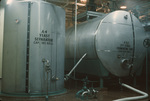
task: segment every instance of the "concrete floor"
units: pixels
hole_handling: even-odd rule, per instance
[[[111,101],[117,99],[126,97],[139,96],[139,95],[129,90],[125,90],[123,91],[111,89],[111,90],[106,89],[102,89],[97,93],[97,97],[98,98],[85,100],[88,101]],[[70,90],[67,90],[69,91],[65,94],[54,96],[50,96],[48,101],[85,101],[75,97],[75,94],[80,90],[78,89],[74,89]],[[37,98],[25,98],[17,97],[19,98],[13,97],[0,97],[1,99],[1,101],[45,101],[47,100],[43,97],[39,98],[35,97]],[[138,100],[141,101],[150,101],[150,97],[149,98],[142,100]],[[149,93],[150,95],[150,92]]]
[[[99,92],[97,94],[97,98],[93,99],[83,100],[80,99],[75,97],[76,93],[80,90],[81,90],[83,86],[83,82],[79,81],[78,82],[74,82],[74,80],[69,80],[71,81],[65,82],[65,88],[67,89],[67,93],[60,95],[54,96],[50,96],[48,101],[112,101],[116,99],[118,99],[128,97],[138,96],[140,95],[132,91],[127,89],[127,88],[122,87],[118,84],[118,80],[113,80],[109,82],[109,80],[104,80],[104,86],[106,86],[102,89],[97,88],[97,89]],[[0,96],[0,101],[47,101],[45,98],[46,97],[37,97],[33,98],[33,97],[28,98],[26,97],[27,98],[23,97],[25,98],[19,97],[8,97]],[[144,79],[138,78],[137,80],[137,84],[135,88],[136,88],[143,91],[145,90],[145,84],[143,80]],[[129,85],[133,85],[132,82],[133,80],[127,79],[127,81]],[[150,97],[146,98],[148,99],[138,100],[139,101],[150,101]],[[94,84],[94,87],[99,87],[99,83],[95,83],[97,84]],[[150,96],[150,89],[149,87],[148,93]],[[89,83],[87,86],[91,87]],[[131,82],[129,82],[130,80]]]

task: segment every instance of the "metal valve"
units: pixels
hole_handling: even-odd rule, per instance
[[[121,67],[125,69],[129,69],[133,67],[133,62],[129,59],[122,59],[121,62]]]
[[[59,80],[59,78],[55,76],[54,77],[53,75],[52,80],[55,81]]]
[[[42,61],[44,65],[45,70],[46,72],[50,72],[51,71],[50,64],[49,60],[48,60],[44,58],[43,57]]]
[[[150,39],[148,38],[144,40],[143,43],[144,47],[147,48],[150,46]]]

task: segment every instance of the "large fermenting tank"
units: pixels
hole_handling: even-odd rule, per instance
[[[129,75],[137,72],[142,67],[142,63],[144,59],[145,55],[145,49],[143,45],[143,42],[146,36],[143,28],[141,24],[136,17],[129,12],[123,11],[117,11],[110,13],[101,17],[96,18],[78,25],[77,28],[76,42],[75,39],[75,32],[73,27],[67,30],[66,41],[66,57],[69,58],[73,58],[74,56],[75,45],[76,43],[76,57],[79,58],[84,54],[87,53],[87,58],[90,59],[99,59],[107,70],[111,72],[113,74],[120,77]]]
[[[5,9],[4,33],[3,62],[3,69],[2,74],[3,78],[2,83],[2,93],[7,94],[17,94],[28,95],[32,96],[32,94],[39,95],[39,96],[47,93],[52,94],[59,94],[65,91],[64,86],[64,62],[65,28],[65,13],[64,9],[49,3],[43,1],[37,0],[9,0],[5,1],[2,2],[6,2]]]

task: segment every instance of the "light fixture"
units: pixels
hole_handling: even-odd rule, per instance
[[[120,9],[126,9],[128,7],[126,6],[120,6]]]
[[[76,4],[79,6],[86,6],[86,4],[78,3]]]
[[[12,0],[7,0],[6,4],[8,5],[12,3]]]
[[[86,3],[88,1],[86,0],[80,0],[81,3]]]

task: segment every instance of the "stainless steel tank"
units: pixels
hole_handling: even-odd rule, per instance
[[[8,2],[11,0],[6,0],[5,11],[4,31],[3,64],[3,69],[2,74],[3,78],[2,85],[2,93],[11,95],[18,94],[22,96],[27,95],[31,96],[33,95],[37,95],[39,96],[47,93],[51,95],[63,93],[65,91],[64,86],[64,56],[65,50],[64,52],[65,46],[65,13],[64,9],[49,3],[43,1],[33,0],[12,0],[12,2]]]
[[[80,24],[78,24],[77,29],[76,41],[75,38],[75,31],[73,27],[67,30],[66,39],[66,57],[69,58],[73,58],[74,56],[75,44],[76,46],[76,57],[79,58],[84,54],[87,53],[87,58],[90,59],[99,59],[107,70],[111,72],[113,74],[120,77],[129,75],[135,73],[140,69],[142,68],[142,63],[144,59],[145,55],[145,49],[143,45],[143,42],[145,38],[145,33],[143,28],[141,24],[136,17],[129,12],[119,10],[91,20]]]

